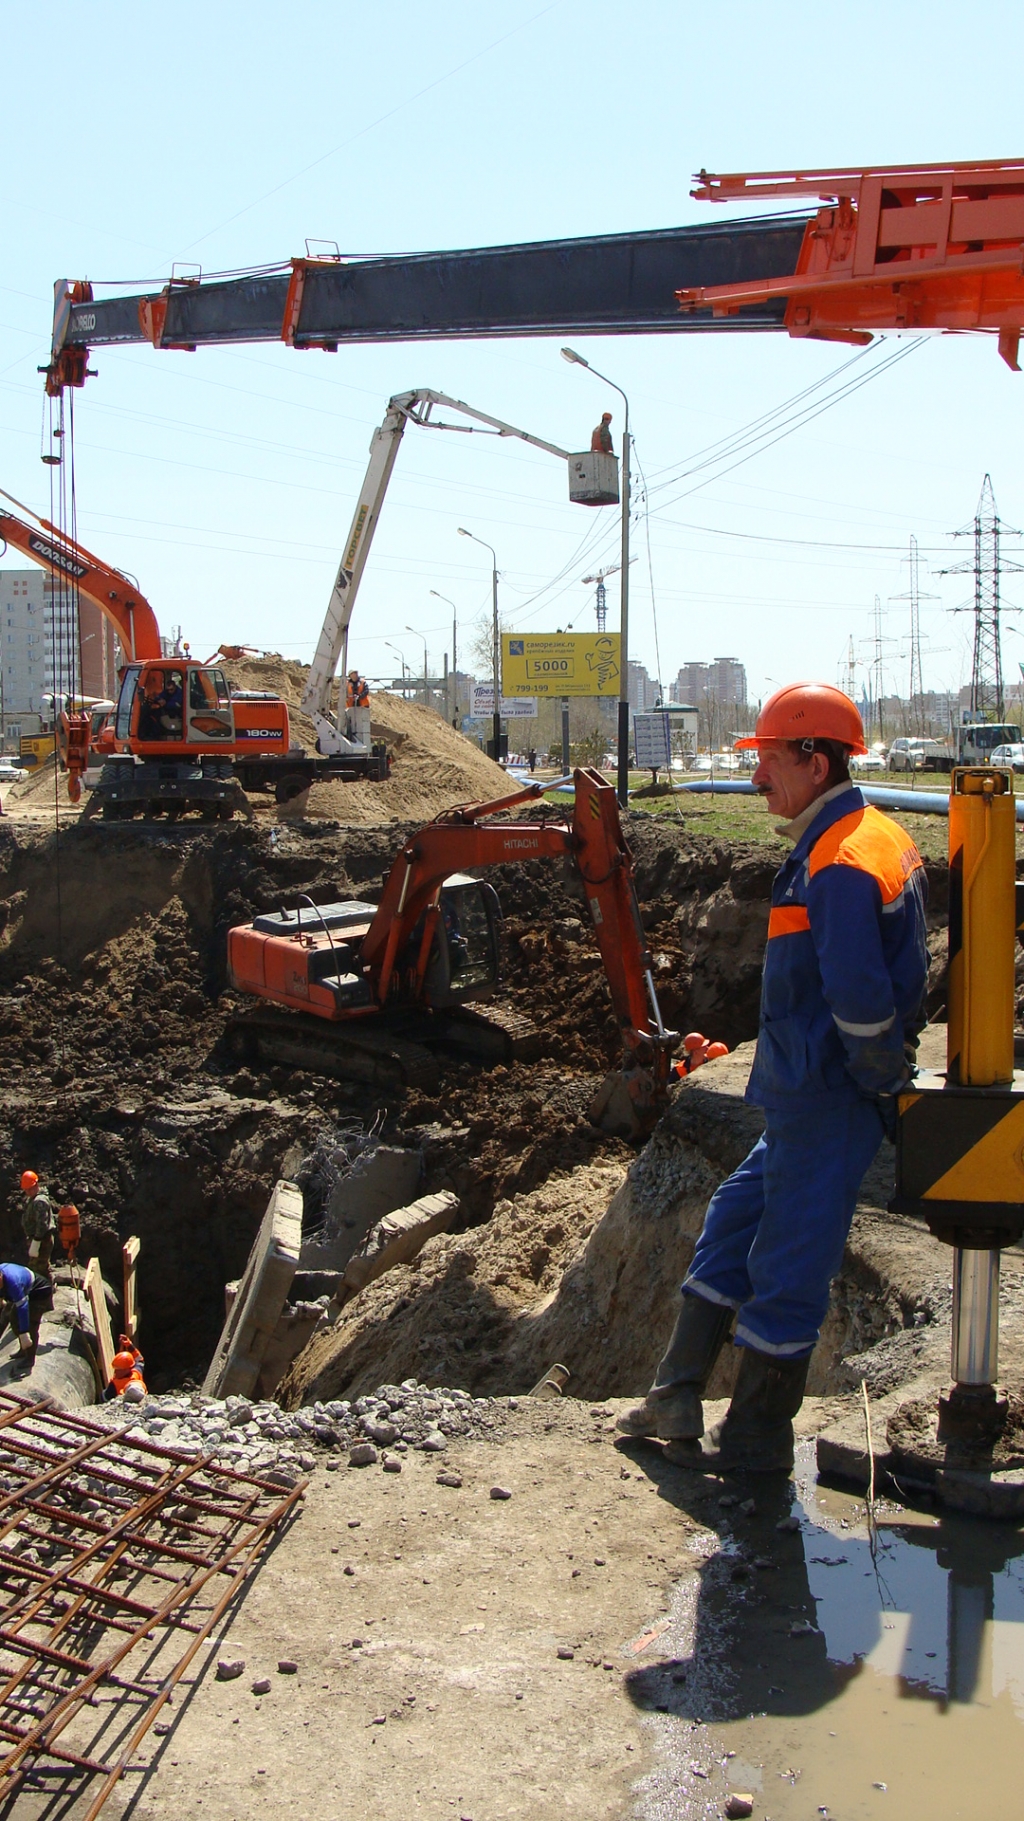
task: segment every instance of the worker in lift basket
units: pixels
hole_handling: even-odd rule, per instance
[[[592,453],[613,454],[613,447],[611,432],[609,427],[612,420],[611,412],[604,412],[600,424],[592,431],[591,449]]]
[[[57,1218],[46,1188],[42,1185],[36,1172],[28,1169],[21,1174],[20,1186],[25,1199],[22,1215],[22,1227],[26,1238],[29,1263],[34,1271],[47,1277],[51,1275],[50,1263]]]
[[[895,1133],[896,1095],[912,1074],[924,1012],[927,967],[924,870],[918,850],[900,825],[867,804],[848,774],[849,756],[866,750],[860,714],[847,696],[829,684],[793,684],[777,691],[759,713],[755,735],[735,745],[758,748],[753,780],[793,847],[773,882],[757,1045],[745,1099],[765,1110],[765,1135],[711,1199],[682,1292],[682,1305],[671,1340],[644,1402],[619,1420],[625,1434],[663,1438],[672,1461],[704,1470],[787,1470],[793,1465],[793,1419],[801,1406],[811,1356],[828,1306],[830,1282],[840,1266],[860,1184],[886,1133]],[[705,1441],[701,1397],[735,1320],[734,1344],[743,1351],[727,1415]]]

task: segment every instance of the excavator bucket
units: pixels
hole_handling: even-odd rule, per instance
[[[601,1129],[628,1142],[635,1143],[648,1138],[667,1107],[665,1083],[659,1081],[654,1071],[639,1065],[612,1071],[604,1079],[589,1109],[590,1122]]]

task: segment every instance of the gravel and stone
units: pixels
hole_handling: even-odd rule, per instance
[[[400,1385],[386,1385],[354,1400],[339,1399],[286,1411],[273,1401],[253,1401],[239,1396],[217,1399],[198,1394],[151,1395],[130,1407],[121,1399],[95,1407],[89,1415],[147,1441],[189,1455],[208,1453],[217,1465],[289,1487],[321,1465],[333,1469],[340,1465],[395,1472],[410,1451],[443,1456],[450,1439],[493,1440],[498,1437],[509,1409],[518,1407],[516,1398],[475,1398],[462,1389],[433,1388],[409,1378]]]

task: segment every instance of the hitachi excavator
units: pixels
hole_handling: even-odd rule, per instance
[[[438,1082],[437,1050],[498,1062],[536,1055],[537,1027],[499,1007],[487,1005],[499,987],[501,970],[500,909],[495,890],[467,870],[544,858],[567,862],[584,890],[622,1037],[623,1067],[606,1078],[590,1111],[593,1122],[631,1139],[647,1134],[665,1106],[678,1033],[664,1028],[635,892],[630,853],[622,832],[614,789],[597,771],[581,769],[574,773],[575,801],[571,824],[495,818],[544,794],[536,784],[494,802],[453,808],[407,840],[391,867],[378,905],[356,900],[317,904],[305,897],[228,932],[228,976],[232,987],[265,1003],[233,1020],[228,1039],[241,1060],[287,1063],[389,1088],[412,1086],[433,1090]]]
[[[287,704],[271,692],[231,691],[216,658],[244,648],[224,648],[204,664],[185,651],[165,653],[153,608],[129,579],[0,489],[0,496],[31,516],[33,524],[0,507],[0,538],[95,604],[115,628],[121,649],[120,688],[115,710],[98,731],[89,713],[68,706],[58,719],[58,744],[72,802],[80,800],[83,774],[92,764],[103,763],[88,810],[111,820],[164,813],[171,820],[191,810],[210,820],[232,817],[237,807],[249,813],[245,790],[271,790],[283,802],[320,778],[386,777],[388,762],[384,747],[313,759],[291,744]]]

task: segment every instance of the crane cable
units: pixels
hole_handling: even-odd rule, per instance
[[[70,605],[70,596],[66,597],[68,566],[62,566],[59,575],[53,578],[50,591],[51,667],[51,710],[53,733],[55,839],[54,844],[54,873],[56,916],[56,958],[59,971],[64,971],[62,868],[62,834],[60,808],[60,776],[58,746],[58,724],[59,684],[64,678],[64,633],[66,610]],[[60,453],[58,463],[49,463],[50,523],[57,526],[59,546],[67,546],[67,526],[66,473],[69,441],[72,470],[74,459],[73,426],[73,406],[70,420],[72,432],[70,439],[66,438],[64,395],[62,391],[59,401],[59,424],[53,429],[53,405],[50,406],[51,439],[59,442]],[[61,1077],[67,1077],[67,1048],[65,1014],[66,995],[62,985],[58,995],[58,1045]],[[62,1108],[66,1111],[66,1080],[62,1079],[57,1085]],[[58,469],[56,509],[54,470]]]

